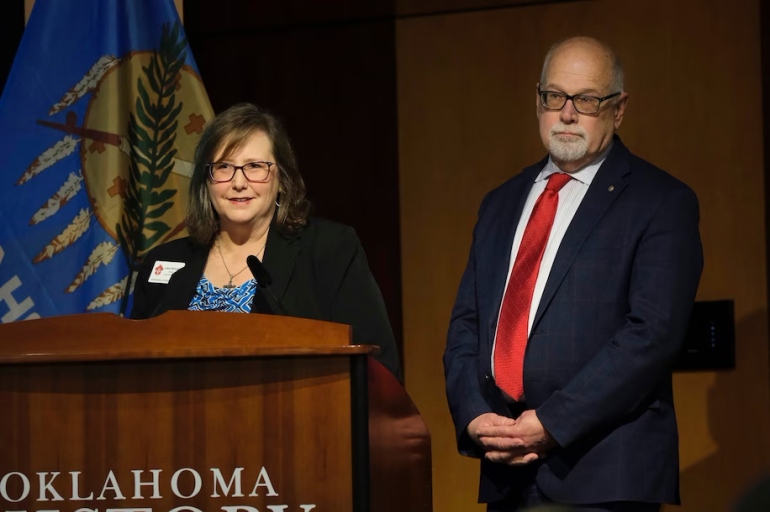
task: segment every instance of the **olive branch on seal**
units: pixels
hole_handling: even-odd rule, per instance
[[[137,79],[138,96],[135,105],[135,113],[130,113],[127,137],[129,144],[130,167],[124,199],[124,208],[120,222],[116,227],[118,241],[132,273],[138,258],[145,253],[171,229],[160,217],[173,205],[172,199],[178,190],[163,188],[174,166],[177,120],[183,104],[176,101],[175,92],[186,57],[187,40],[180,36],[180,25],[177,21],[171,30],[168,24],[163,25],[159,48],[155,50],[147,67],[142,67],[146,80],[141,77]],[[121,312],[125,310],[128,294],[126,289],[121,306]]]

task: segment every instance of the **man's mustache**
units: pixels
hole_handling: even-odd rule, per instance
[[[581,128],[573,129],[568,128],[566,125],[554,125],[550,130],[550,136],[567,134],[579,136],[585,138],[586,134],[585,130]]]

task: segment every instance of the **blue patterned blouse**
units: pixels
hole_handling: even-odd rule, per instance
[[[198,283],[195,294],[188,307],[188,310],[195,311],[210,311],[239,312],[250,313],[252,300],[256,291],[257,282],[252,279],[235,288],[220,288],[215,286],[203,275]]]

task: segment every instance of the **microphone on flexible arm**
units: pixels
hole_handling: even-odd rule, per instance
[[[288,316],[284,308],[279,300],[276,296],[271,288],[272,278],[258,258],[253,255],[249,255],[246,260],[249,268],[256,280],[259,287],[264,288],[268,291],[275,304],[282,315]]]

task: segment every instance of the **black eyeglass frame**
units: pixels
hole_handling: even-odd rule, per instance
[[[208,172],[209,178],[212,183],[225,183],[233,180],[238,170],[241,170],[246,180],[251,183],[264,183],[269,181],[271,174],[273,165],[275,165],[275,162],[261,161],[256,161],[252,162],[249,162],[241,166],[234,165],[227,162],[211,162],[206,164],[205,166]],[[268,173],[264,180],[251,180],[246,173],[245,168],[254,164],[266,164]],[[229,179],[225,180],[218,180],[213,177],[213,167],[218,164],[226,164],[229,166],[233,167],[233,172]]]
[[[573,106],[578,113],[590,115],[598,113],[601,109],[602,103],[608,100],[621,95],[623,91],[616,92],[603,97],[582,94],[570,95],[557,91],[541,90],[539,84],[537,88],[541,106],[548,111],[560,111],[565,107],[568,101],[573,101]],[[594,100],[598,100],[597,109],[591,112],[588,112],[580,110],[573,100],[577,97],[589,98]],[[546,105],[545,94],[554,94],[565,98],[563,105],[558,108],[551,108]]]

